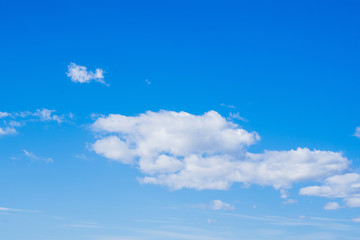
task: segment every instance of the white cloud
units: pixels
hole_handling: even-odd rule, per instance
[[[9,126],[14,127],[21,127],[23,124],[17,121],[10,121],[8,124]]]
[[[17,133],[15,132],[17,132],[15,128],[11,127],[6,127],[4,128],[0,127],[0,137],[3,136],[8,135],[12,135]]]
[[[0,112],[0,118],[4,118],[10,116],[10,114],[6,112]]]
[[[40,211],[34,210],[30,210],[20,209],[8,208],[4,207],[0,207],[0,211],[9,212],[26,212],[33,213],[37,213]]]
[[[39,117],[40,121],[55,121],[59,123],[61,123],[63,120],[64,116],[62,116],[54,115],[55,110],[44,109],[43,107],[43,109],[39,109],[31,115]]]
[[[188,113],[167,111],[149,112],[134,117],[115,114],[111,114],[106,117],[100,115],[92,126],[93,130],[104,135],[93,144],[93,150],[106,158],[124,163],[137,165],[145,176],[139,180],[143,183],[163,185],[175,190],[183,188],[206,189],[228,189],[233,183],[256,184],[264,186],[271,186],[277,189],[286,189],[291,187],[294,182],[316,181],[340,172],[348,168],[350,162],[341,153],[328,151],[310,150],[306,148],[299,148],[295,150],[283,151],[266,151],[256,154],[248,152],[248,147],[256,143],[260,138],[256,132],[249,132],[243,129],[238,125],[224,118],[215,111],[210,111],[202,115],[193,115]]]
[[[347,160],[339,154],[331,152],[314,151],[298,148],[297,150],[283,151],[267,151],[263,154],[255,154],[247,153],[243,156],[224,154],[208,156],[194,155],[186,156],[183,161],[184,167],[178,172],[166,174],[160,174],[156,176],[146,176],[142,182],[164,185],[168,186],[174,189],[186,188],[205,189],[228,189],[232,184],[237,182],[245,184],[256,184],[264,186],[272,186],[277,189],[286,188],[290,188],[293,183],[312,180],[318,180],[325,176],[327,176],[347,168]]]
[[[340,208],[341,208],[339,204],[336,202],[328,202],[324,207],[325,210],[336,210]]]
[[[0,118],[17,119],[24,119],[30,121],[56,121],[60,123],[65,119],[65,115],[58,115],[54,114],[55,110],[45,109],[47,108],[41,108],[43,109],[38,109],[33,112],[29,111],[24,111],[8,113],[1,113],[0,111]],[[21,123],[17,123],[17,125],[21,125]]]
[[[226,210],[226,211],[230,210],[234,210],[235,208],[235,207],[228,203],[223,202],[220,200],[214,200],[210,202],[209,207],[210,209],[215,210]]]
[[[356,137],[360,138],[360,127],[356,127],[355,132],[353,135]]]
[[[281,198],[283,199],[287,199],[289,195],[289,192],[288,191],[284,189],[280,189]]]
[[[341,175],[337,175],[327,178],[322,186],[311,186],[300,189],[300,195],[316,196],[330,198],[343,198],[346,205],[350,207],[360,207],[360,174],[356,173],[349,173]]]
[[[100,139],[93,144],[93,148],[95,152],[105,157],[113,160],[117,160],[123,163],[127,163],[130,164],[133,160],[133,156],[132,151],[126,143],[115,136],[111,136]]]
[[[352,221],[356,223],[360,223],[360,217],[356,218],[353,218]]]
[[[38,160],[39,159],[35,154],[24,149],[23,150],[24,154],[28,157],[33,158],[31,159]]]
[[[234,109],[237,108],[233,105],[228,105],[223,103],[219,104],[223,107],[225,107]]]
[[[51,163],[55,161],[51,158],[47,158],[39,157],[33,153],[28,151],[24,149],[23,150],[23,151],[25,155],[26,156],[32,159],[33,160],[38,160],[43,161],[49,163]]]
[[[293,204],[297,203],[297,200],[293,199],[288,199],[284,201],[283,204],[287,205],[288,204]]]
[[[245,118],[239,115],[241,114],[237,113],[230,113],[230,118],[239,120],[244,122],[248,122],[249,121]]]
[[[29,111],[14,112],[10,113],[4,112],[0,112],[0,118],[6,119],[2,123],[3,126],[0,126],[0,136],[5,135],[11,135],[17,133],[17,128],[24,126],[29,122],[45,122],[54,121],[58,123],[62,123],[69,118],[71,118],[72,114],[69,114],[69,116],[63,114],[59,115],[54,114],[56,110],[51,110],[43,108],[42,109],[38,109],[33,112]]]
[[[84,154],[74,154],[74,157],[79,158],[77,159],[87,160],[87,156]]]
[[[104,81],[103,70],[101,69],[96,69],[95,72],[90,71],[89,72],[85,66],[81,66],[74,63],[70,63],[70,65],[68,65],[68,72],[66,73],[68,77],[70,77],[73,82],[86,83],[88,83],[92,81],[96,81],[106,85],[109,85]]]

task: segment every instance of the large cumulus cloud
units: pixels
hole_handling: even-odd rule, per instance
[[[136,116],[128,116],[117,114],[99,117],[92,125],[92,129],[99,134],[99,138],[92,146],[95,152],[109,159],[127,164],[135,164],[144,175],[140,181],[144,183],[163,185],[175,190],[183,188],[206,189],[229,189],[233,183],[256,184],[264,186],[271,186],[277,189],[286,189],[291,187],[293,183],[308,181],[320,181],[335,174],[339,174],[348,168],[350,161],[339,152],[312,150],[301,148],[285,151],[265,151],[261,153],[249,153],[248,148],[260,140],[258,133],[245,130],[235,123],[228,120],[213,110],[201,115],[194,115],[184,112],[163,111],[157,112],[150,111]]]

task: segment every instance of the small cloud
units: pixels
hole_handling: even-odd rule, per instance
[[[245,118],[239,115],[241,114],[237,113],[230,113],[230,118],[239,120],[244,122],[248,122],[249,121]]]
[[[17,121],[10,121],[9,124],[9,126],[14,127],[19,127],[23,126],[23,124]]]
[[[356,223],[360,223],[360,217],[356,217],[358,218],[353,218],[352,221]]]
[[[324,207],[325,210],[335,210],[340,208],[340,205],[336,202],[328,202]]]
[[[72,119],[76,116],[71,112],[68,114],[70,120],[71,119]]]
[[[0,207],[0,211],[5,212],[25,212],[34,213],[38,213],[41,212],[37,210],[33,210],[17,209],[3,207]]]
[[[39,117],[40,121],[58,121],[56,122],[60,123],[62,122],[64,117],[62,116],[54,115],[52,114],[56,111],[54,110],[44,109],[44,108],[42,109],[37,109],[35,113],[33,113],[33,116],[35,116]]]
[[[23,150],[24,154],[28,157],[32,159],[37,160],[39,159],[35,154],[24,149]]]
[[[214,200],[210,202],[209,207],[210,209],[215,210],[226,210],[226,211],[230,210],[234,210],[235,208],[235,207],[228,203],[223,202],[220,200]]]
[[[355,131],[356,132],[352,135],[358,138],[360,138],[360,127],[356,127]]]
[[[149,79],[145,79],[145,83],[149,85],[151,84],[151,81]]]
[[[280,189],[281,198],[283,199],[287,199],[289,195],[288,191],[283,189]]]
[[[297,203],[297,200],[291,199],[288,199],[282,203],[286,205],[287,204],[293,204]]]
[[[16,129],[12,127],[8,127],[2,128],[0,126],[0,136],[11,135],[13,135],[17,133]]]
[[[96,120],[98,118],[104,118],[107,116],[103,114],[93,113],[91,113],[90,116],[91,119]]]
[[[73,156],[79,159],[86,160],[87,158],[88,157],[84,154],[76,154]]]
[[[215,223],[217,221],[213,219],[207,219],[206,221],[209,223]]]
[[[42,109],[38,109],[33,112],[29,111],[14,112],[10,113],[4,112],[0,112],[0,118],[9,118],[5,121],[3,121],[0,127],[0,136],[7,135],[12,135],[17,133],[17,128],[25,126],[30,122],[47,122],[54,121],[58,123],[69,122],[69,119],[72,119],[73,115],[71,113],[69,114],[56,115],[54,110],[47,109],[43,107]]]
[[[4,112],[0,112],[0,118],[5,118],[11,115],[9,114],[11,113]]]
[[[227,105],[223,103],[219,104],[223,107],[225,107],[234,109],[237,108],[233,105]]]
[[[70,63],[70,65],[68,65],[68,69],[67,76],[71,78],[71,81],[81,83],[88,83],[92,81],[96,81],[108,86],[110,86],[104,81],[104,77],[103,75],[104,71],[101,69],[96,69],[95,72],[90,71],[89,72],[85,66],[81,66],[74,63]]]
[[[39,157],[33,153],[28,151],[25,149],[23,149],[23,151],[25,155],[26,156],[31,159],[37,161],[39,161],[37,160],[43,161],[47,163],[52,163],[55,161],[51,158],[47,158]]]

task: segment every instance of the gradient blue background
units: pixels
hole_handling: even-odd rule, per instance
[[[237,112],[249,121],[238,123],[250,131],[256,130],[263,139],[250,151],[283,150],[304,147],[343,152],[352,161],[355,169],[359,168],[360,139],[351,136],[360,124],[360,72],[359,68],[360,44],[360,3],[356,1],[96,1],[4,1],[0,1],[0,70],[0,111],[13,112],[44,108],[55,109],[59,114],[73,112],[76,118],[72,124],[34,123],[19,129],[19,135],[0,137],[0,206],[23,209],[35,209],[42,213],[0,214],[0,239],[59,240],[105,239],[122,240],[129,236],[139,239],[163,239],[161,234],[143,232],[137,229],[162,229],[170,225],[179,232],[202,236],[206,239],[217,236],[227,239],[286,239],[333,239],[334,235],[346,239],[357,239],[360,225],[349,222],[353,229],[341,230],[326,227],[277,225],[268,220],[253,220],[216,213],[190,206],[219,198],[236,206],[236,213],[254,216],[280,216],[298,219],[301,215],[345,219],[360,216],[360,209],[342,209],[333,213],[322,209],[325,199],[304,197],[297,197],[298,203],[293,205],[283,205],[276,190],[254,186],[247,190],[234,185],[230,191],[207,191],[183,190],[172,192],[165,188],[141,184],[135,179],[141,175],[135,168],[108,161],[96,155],[85,146],[94,139],[88,127],[91,122],[90,113],[134,115],[148,110],[157,111],[161,109],[201,114],[210,110],[216,110],[224,116]],[[102,68],[109,87],[96,83],[76,85],[66,76],[67,66],[71,62],[86,66],[90,70]],[[54,164],[32,163],[23,157],[22,148],[54,159]],[[81,223],[94,223],[98,228],[73,227]],[[164,239],[186,239],[186,236],[165,236]],[[84,154],[87,159],[75,158],[75,154]],[[205,219],[217,219],[214,224],[207,223]],[[266,230],[262,236],[259,228]]]

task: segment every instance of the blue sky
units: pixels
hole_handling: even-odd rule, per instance
[[[0,129],[0,239],[15,240],[130,240],[187,239],[191,240],[326,239],[357,239],[360,233],[360,151],[359,44],[360,4],[356,1],[78,1],[50,2],[46,1],[1,1],[0,6],[1,38]]]

